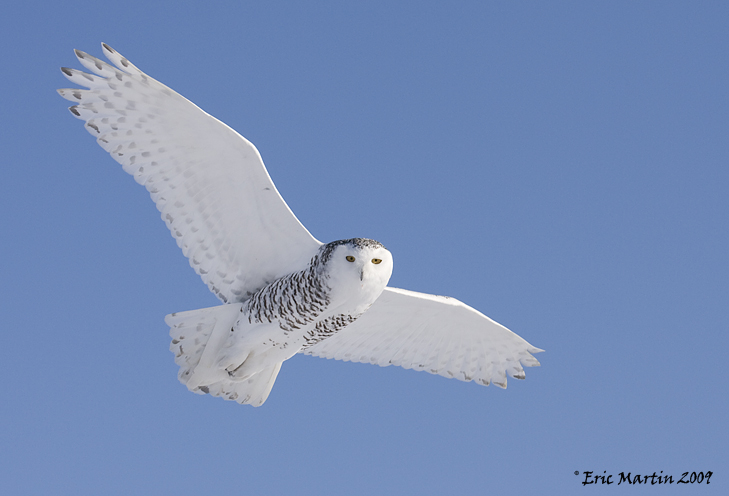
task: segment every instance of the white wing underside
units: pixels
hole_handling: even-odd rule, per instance
[[[538,366],[539,362],[531,355],[541,351],[511,331],[472,308],[453,298],[425,294],[388,287],[371,307],[357,320],[336,334],[303,351],[304,354],[347,361],[376,364],[381,366],[396,365],[407,369],[422,370],[449,378],[477,382],[484,385],[491,383],[506,388],[506,374],[518,379],[524,379],[525,375],[522,366]]]
[[[92,74],[66,68],[61,69],[68,80],[90,89],[60,89],[61,96],[75,103],[70,109],[75,116],[86,122],[85,127],[101,146],[139,183],[146,187],[172,234],[193,268],[213,292],[224,302],[238,302],[266,284],[306,265],[321,245],[296,218],[277,191],[256,148],[235,131],[171,89],[143,73],[110,47],[102,43],[104,53],[114,66],[76,50],[77,58]]]

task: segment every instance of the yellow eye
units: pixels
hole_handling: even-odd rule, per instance
[[[370,261],[374,264],[380,264],[382,261],[383,260],[376,258],[374,258]]]
[[[355,257],[351,256],[346,256],[346,260],[349,262],[353,262],[355,261]]]

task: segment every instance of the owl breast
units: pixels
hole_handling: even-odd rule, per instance
[[[273,363],[281,362],[306,349],[334,335],[356,320],[370,307],[383,291],[391,272],[391,266],[378,267],[370,261],[377,255],[366,251],[349,240],[323,245],[319,252],[303,270],[292,273],[272,282],[254,293],[242,306],[238,318],[229,330],[218,355],[217,366],[228,371],[232,380],[242,380],[268,367]]]
[[[259,330],[266,335],[264,341],[268,346],[288,349],[294,353],[311,346],[333,335],[357,319],[373,302],[371,291],[353,291],[349,288],[336,288],[336,280],[325,274],[318,274],[313,267],[282,278],[256,292],[243,306],[242,313],[233,332],[242,338],[246,334],[257,334]]]

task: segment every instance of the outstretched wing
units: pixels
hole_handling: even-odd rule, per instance
[[[426,294],[388,287],[371,307],[357,320],[334,335],[303,351],[305,354],[347,361],[377,364],[381,366],[396,365],[408,369],[421,370],[447,377],[487,385],[491,383],[506,388],[506,374],[518,379],[524,379],[525,374],[522,366],[538,366],[539,362],[530,354],[543,351],[531,345],[519,336],[472,308],[453,298]]]
[[[105,150],[139,183],[146,187],[175,239],[192,266],[211,290],[224,302],[240,301],[267,283],[304,266],[322,245],[299,222],[275,188],[256,148],[242,136],[177,93],[139,70],[120,54],[107,45],[102,43],[103,51],[114,67],[81,51],[75,51],[80,63],[94,74],[67,68],[61,70],[69,80],[88,89],[60,89],[61,96],[77,104],[69,108],[76,117],[86,122],[85,127]]]

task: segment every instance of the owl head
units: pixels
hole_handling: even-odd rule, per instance
[[[320,254],[320,262],[326,266],[330,284],[334,288],[346,288],[353,291],[368,293],[373,296],[372,302],[378,297],[389,281],[393,268],[393,259],[391,253],[379,242],[364,238],[354,238],[343,240],[335,241],[322,246]]]

